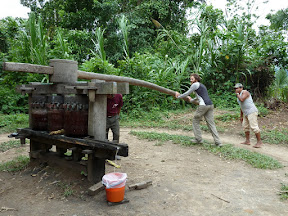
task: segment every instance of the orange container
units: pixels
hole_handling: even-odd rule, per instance
[[[106,187],[106,193],[107,201],[110,202],[120,202],[124,199],[125,191],[125,186],[118,188],[111,188],[107,189]]]

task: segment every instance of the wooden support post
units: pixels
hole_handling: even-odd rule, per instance
[[[64,155],[67,151],[67,149],[62,148],[58,146],[56,146],[56,151],[60,157],[64,157]]]
[[[88,175],[88,181],[95,183],[97,183],[101,181],[103,176],[105,175],[105,159],[96,157],[95,156],[94,152],[91,150],[83,150],[82,153],[84,154],[88,154],[88,169],[87,167]]]
[[[39,153],[40,152],[46,152],[47,150],[47,149],[46,145],[35,140],[31,139],[30,140],[30,159],[34,159],[38,157],[33,157],[33,156],[36,151],[38,155]]]
[[[89,98],[89,104],[88,125],[88,134],[98,140],[104,141],[106,138],[106,126],[107,106],[107,95],[105,94],[97,94],[96,92],[95,97],[94,97],[90,95]],[[100,83],[105,81],[93,80],[91,81],[95,83]],[[117,83],[116,86],[117,88]]]
[[[28,94],[28,101],[29,111],[28,109],[29,115],[29,128],[32,128],[32,94]]]
[[[74,161],[80,161],[83,155],[81,152],[81,149],[76,147],[73,147],[68,149],[72,151],[72,156]]]
[[[24,138],[20,138],[20,143],[21,145],[25,145],[26,143],[26,141],[25,136]]]

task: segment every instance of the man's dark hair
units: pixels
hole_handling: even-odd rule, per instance
[[[199,83],[201,80],[201,79],[199,75],[195,73],[191,74],[191,76],[193,76]]]

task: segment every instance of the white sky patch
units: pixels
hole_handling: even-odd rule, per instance
[[[261,3],[265,0],[256,0],[254,4],[260,8],[256,11],[251,10],[253,11],[252,12],[258,14],[256,15],[260,16],[257,22],[256,21],[256,26],[263,25],[270,25],[269,21],[265,18],[268,13],[272,13],[271,12],[273,9],[275,13],[278,10],[288,8],[288,0],[268,0],[268,4],[265,4]],[[30,11],[30,9],[21,5],[20,0],[0,0],[0,19],[2,19],[8,16],[15,17],[13,18],[17,17],[28,18],[28,14]],[[211,4],[216,8],[222,9],[225,14],[225,9],[227,1],[228,0],[206,0],[206,1],[209,6]],[[244,4],[250,0],[237,0],[240,2],[244,3]]]
[[[24,18],[28,18],[28,14],[30,11],[31,10],[27,7],[23,7],[25,6],[21,5],[20,0],[0,0],[0,19],[2,19],[6,17],[10,16],[14,18],[19,17]]]
[[[256,26],[265,25],[270,25],[270,21],[265,18],[267,14],[272,13],[274,13],[279,10],[288,8],[288,1],[286,0],[269,0],[265,1],[268,3],[264,4],[264,0],[256,0],[251,12],[251,13],[255,13],[259,18],[256,22]],[[225,15],[225,10],[227,2],[227,0],[206,0],[208,6],[212,4],[215,8],[217,8],[221,9],[224,13]],[[247,5],[245,8],[245,4],[250,0],[237,0],[242,3],[243,3],[243,7],[247,10]],[[256,7],[258,7],[257,11]]]

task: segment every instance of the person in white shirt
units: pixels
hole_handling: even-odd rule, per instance
[[[240,110],[240,120],[245,133],[246,140],[242,143],[240,144],[250,145],[250,127],[253,132],[254,132],[257,139],[257,143],[252,147],[256,148],[260,148],[263,144],[261,139],[260,130],[258,124],[257,115],[258,117],[258,110],[254,103],[251,95],[247,90],[243,90],[243,86],[241,83],[237,83],[234,87],[237,99],[237,101],[239,104],[241,109]]]

